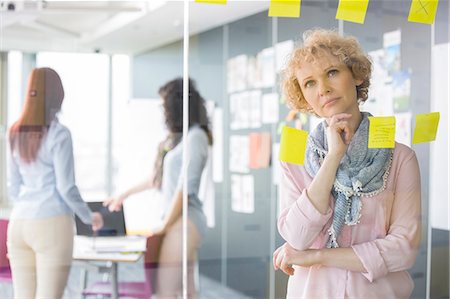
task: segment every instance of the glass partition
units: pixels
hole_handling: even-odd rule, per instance
[[[201,292],[220,292],[216,287],[208,287],[211,278],[240,296],[254,298],[282,298],[286,296],[288,275],[273,269],[272,252],[285,242],[277,230],[277,219],[281,211],[278,202],[283,195],[279,180],[286,180],[280,174],[279,161],[280,133],[283,125],[312,132],[321,120],[290,110],[281,94],[280,73],[288,53],[301,42],[305,30],[316,28],[333,29],[342,34],[356,37],[365,52],[369,53],[373,69],[369,99],[360,109],[376,116],[394,116],[396,120],[395,140],[412,148],[415,152],[420,170],[421,190],[421,242],[417,247],[417,257],[408,272],[414,283],[411,298],[423,298],[430,293],[442,295],[448,293],[448,284],[442,283],[448,275],[448,269],[430,263],[430,249],[444,259],[448,258],[448,229],[442,228],[448,221],[448,209],[430,211],[433,199],[441,206],[447,206],[437,195],[436,189],[448,194],[448,188],[431,178],[439,172],[444,178],[449,169],[443,154],[448,155],[448,141],[441,134],[446,131],[448,107],[439,100],[433,100],[437,92],[446,98],[446,85],[433,82],[443,82],[449,66],[443,55],[448,55],[448,25],[448,2],[439,3],[435,25],[407,22],[411,2],[394,1],[370,2],[364,24],[336,20],[338,1],[301,2],[301,18],[270,18],[267,11],[248,16],[211,30],[190,37],[190,76],[198,81],[201,92],[214,102],[214,111],[211,115],[213,127],[213,174],[215,201],[215,226],[209,228],[203,241],[199,256]],[[437,140],[430,143],[412,144],[417,115],[432,112],[441,112]],[[434,228],[430,229],[429,215],[439,215]],[[440,160],[443,168],[440,173],[433,164]],[[197,10],[200,4],[192,4],[192,10]],[[431,230],[437,239],[431,239]],[[268,151],[271,159],[265,160]],[[433,159],[433,152],[440,157]],[[228,10],[223,5],[224,14]],[[269,139],[270,147],[265,143]]]
[[[16,15],[2,5],[0,28],[1,75],[0,88],[1,125],[10,127],[22,112],[27,94],[27,76],[34,67],[52,67],[60,76],[66,93],[59,119],[72,133],[76,180],[83,200],[106,202],[108,207],[96,206],[107,222],[111,214],[119,216],[94,235],[91,231],[81,238],[93,257],[74,255],[63,298],[78,298],[84,295],[98,295],[102,286],[107,295],[176,298],[261,298],[357,296],[360,292],[397,297],[412,288],[411,298],[445,298],[449,296],[448,116],[449,88],[449,2],[440,0],[433,25],[408,21],[411,1],[370,1],[362,24],[335,19],[340,1],[302,1],[300,17],[269,17],[270,1],[225,1],[223,5],[189,0],[189,110],[189,128],[183,137],[183,45],[184,1],[147,1],[61,2],[48,0],[47,9],[36,7],[36,20],[21,13],[42,2],[14,6]],[[368,100],[359,108],[376,116],[395,116],[395,140],[413,149],[420,171],[420,179],[397,174],[415,159],[399,163],[393,158],[394,169],[379,181],[389,185],[385,195],[362,199],[361,217],[356,226],[344,226],[345,236],[337,239],[343,248],[325,249],[335,210],[319,210],[305,166],[281,162],[283,128],[290,127],[312,134],[323,120],[291,106],[282,91],[283,74],[292,51],[302,44],[303,34],[313,28],[333,29],[341,35],[355,37],[372,61],[372,74]],[[295,266],[293,278],[274,268],[273,254],[287,241],[299,255],[307,249],[322,249],[312,265]],[[435,141],[415,144],[413,140],[418,115],[439,111],[440,119]],[[124,245],[141,242],[130,250],[112,246],[103,235],[120,231],[129,236]],[[11,284],[0,284],[0,297],[11,298],[14,292]],[[1,202],[1,218],[9,218],[15,207]],[[327,80],[344,71],[338,62],[332,72],[327,68]],[[187,197],[187,227],[182,220],[182,197]],[[307,245],[297,240],[312,230],[316,236]],[[418,217],[407,225],[400,220],[414,214]],[[324,77],[310,72],[309,76],[321,83]],[[183,277],[182,259],[186,257],[187,277]],[[406,204],[421,197],[421,207]],[[187,232],[185,256],[183,250],[183,230]],[[368,242],[358,241],[363,234],[372,236]],[[400,208],[394,204],[399,197],[406,202]],[[6,161],[6,142],[1,142],[3,157]],[[323,176],[316,189],[326,188]],[[75,253],[81,236],[75,236]],[[74,224],[81,235],[80,219]],[[350,255],[336,255],[328,250],[343,252]],[[356,151],[345,156],[351,161]],[[109,250],[121,258],[111,258]],[[333,295],[326,292],[334,285]],[[413,257],[406,261],[402,255]],[[417,194],[420,180],[421,193]]]

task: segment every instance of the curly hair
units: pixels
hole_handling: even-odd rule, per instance
[[[351,36],[343,37],[333,30],[317,29],[307,30],[303,35],[303,45],[295,49],[291,54],[282,75],[281,87],[288,104],[291,108],[303,112],[314,113],[306,101],[302,92],[296,76],[296,73],[301,66],[302,62],[312,62],[319,58],[325,54],[331,54],[337,58],[348,67],[355,79],[359,79],[364,81],[357,88],[357,98],[359,103],[365,102],[368,97],[368,92],[372,69],[371,70],[372,63],[368,56],[363,50],[356,38]]]
[[[163,103],[165,122],[169,132],[168,137],[159,144],[154,166],[152,181],[153,186],[160,189],[162,183],[164,156],[176,146],[181,140],[183,128],[183,78],[177,78],[161,86],[158,93],[163,98]],[[197,90],[195,82],[189,78],[189,128],[194,125],[198,125],[204,130],[208,137],[208,141],[210,145],[213,143],[212,133],[211,132],[204,99]]]
[[[168,129],[171,133],[181,133],[183,129],[183,78],[176,78],[159,88],[159,94],[162,98],[166,125]],[[197,124],[210,136],[209,122],[205,105],[205,101],[197,89],[195,82],[191,79],[189,79],[189,127],[195,124]]]

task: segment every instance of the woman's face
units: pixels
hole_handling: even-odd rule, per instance
[[[307,102],[317,115],[324,118],[329,118],[334,115],[340,113],[350,113],[354,115],[359,112],[359,107],[357,101],[357,92],[356,87],[361,84],[364,80],[355,79],[349,68],[336,57],[328,53],[324,53],[322,56],[317,58],[311,62],[303,61],[299,69],[296,74],[297,79],[304,97]]]

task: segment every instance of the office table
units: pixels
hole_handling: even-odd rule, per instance
[[[133,263],[138,261],[146,250],[147,238],[139,236],[90,237],[84,236],[75,236],[74,241],[73,259],[77,261],[92,262],[111,262],[111,267],[109,268],[111,276],[111,294],[113,299],[118,299],[118,262],[124,262]]]

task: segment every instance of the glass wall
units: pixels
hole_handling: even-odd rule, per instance
[[[301,2],[301,18],[272,18],[267,16],[267,11],[241,19],[191,38],[190,59],[190,75],[198,81],[204,94],[212,90],[209,85],[220,80],[223,84],[211,98],[215,103],[213,118],[215,141],[220,144],[220,150],[213,146],[213,165],[221,171],[214,170],[215,201],[222,207],[216,214],[216,226],[209,229],[200,251],[200,273],[221,282],[221,284],[251,298],[281,298],[286,295],[287,275],[279,271],[274,271],[272,265],[272,252],[285,242],[276,229],[277,214],[281,213],[277,203],[283,194],[279,184],[281,179],[278,158],[281,126],[286,125],[311,132],[320,120],[301,113],[290,113],[281,94],[279,74],[287,53],[302,40],[303,31],[317,27],[336,30],[345,35],[355,36],[370,56],[373,64],[373,74],[368,101],[360,108],[377,116],[396,116],[396,141],[411,146],[417,155],[421,177],[421,239],[415,264],[408,271],[415,285],[411,298],[424,298],[428,292],[448,294],[448,285],[436,277],[448,277],[448,270],[438,266],[428,268],[431,249],[440,243],[437,253],[448,256],[448,230],[432,229],[440,240],[433,242],[430,235],[429,208],[433,198],[434,188],[448,193],[448,188],[429,178],[437,171],[429,164],[433,159],[430,150],[439,151],[439,160],[443,159],[444,170],[441,175],[448,177],[448,166],[443,157],[449,142],[441,136],[442,147],[437,146],[440,134],[433,143],[412,144],[416,115],[436,111],[440,112],[441,118],[438,134],[446,130],[448,107],[432,105],[433,84],[432,61],[439,60],[440,71],[448,70],[448,63],[432,54],[432,47],[448,56],[448,52],[442,44],[448,44],[448,14],[448,3],[440,3],[434,26],[408,22],[410,3],[389,1],[370,3],[364,24],[340,21],[335,18],[338,2],[317,2]],[[440,225],[448,223],[448,209],[440,209]],[[270,152],[271,163],[263,163],[266,152]],[[441,85],[435,92],[446,94]],[[265,138],[271,139],[269,148],[265,143]],[[430,282],[431,273],[436,273]],[[388,62],[395,56],[395,61]]]
[[[409,275],[414,283],[411,298],[445,298],[449,296],[448,282],[449,234],[448,178],[449,20],[450,13],[448,1],[439,1],[435,24],[431,25],[408,22],[410,1],[370,1],[364,23],[360,24],[336,20],[339,1],[302,1],[300,18],[268,17],[268,1],[253,1],[263,8],[250,10],[246,1],[230,1],[225,5],[190,3],[189,76],[193,81],[189,95],[191,119],[198,123],[189,126],[187,139],[182,138],[182,84],[180,80],[164,85],[183,75],[182,2],[170,1],[161,9],[160,26],[180,32],[179,37],[129,53],[117,51],[107,54],[78,53],[72,45],[69,53],[9,51],[7,100],[8,126],[18,117],[23,105],[27,74],[33,66],[51,66],[62,76],[66,95],[59,119],[72,131],[77,183],[85,201],[104,201],[109,197],[123,204],[127,235],[151,236],[155,243],[147,244],[147,252],[136,263],[118,263],[118,280],[151,283],[154,293],[171,287],[181,293],[183,228],[187,233],[187,270],[188,294],[198,293],[198,298],[286,298],[289,276],[273,267],[273,252],[286,242],[280,234],[277,221],[285,208],[279,202],[288,196],[286,169],[281,168],[279,159],[282,130],[286,126],[312,133],[322,119],[289,108],[281,89],[281,80],[288,56],[302,41],[303,32],[313,28],[333,29],[341,34],[355,36],[372,60],[372,76],[368,100],[359,108],[376,116],[394,116],[396,120],[395,140],[410,147],[415,151],[420,171],[421,199],[421,238],[415,263],[397,268],[388,262],[392,256],[377,248],[383,263],[389,273],[409,268],[398,280],[409,286]],[[314,277],[328,265],[315,265],[299,282],[291,279],[290,288],[295,288],[305,281],[309,282],[309,291],[323,290],[322,283],[357,288],[369,281],[358,271],[337,270],[335,279]],[[418,144],[412,143],[417,114],[440,112],[440,121],[436,141]],[[85,287],[104,279],[98,274],[90,273],[85,281],[78,278],[85,268],[84,261],[73,265],[64,298],[78,298]],[[184,171],[183,164],[187,170],[187,228],[181,221]],[[381,212],[386,222],[378,225],[390,233],[392,215],[399,212],[386,204]],[[389,291],[392,286],[383,282],[382,275],[370,284]],[[393,246],[401,255],[410,249],[399,240]],[[351,245],[358,232],[357,228],[347,228]],[[203,21],[214,25],[198,32],[195,27]],[[161,254],[159,272],[150,256]],[[0,285],[0,297],[10,295],[12,290]],[[316,211],[310,206],[309,213],[296,215],[309,220]],[[218,14],[225,16],[222,24],[210,21]],[[290,168],[300,177],[302,165]],[[148,23],[138,21],[133,28],[137,30]],[[381,232],[374,232],[380,241],[387,237]],[[351,289],[335,289],[349,296]],[[402,191],[390,189],[394,197]],[[297,272],[306,273],[306,268],[296,268]],[[186,139],[188,156],[183,155]],[[123,30],[123,38],[133,33]],[[187,156],[189,164],[181,163]]]

